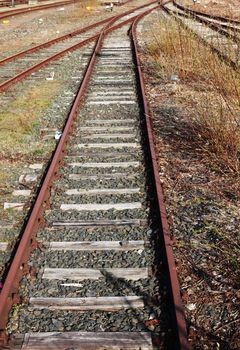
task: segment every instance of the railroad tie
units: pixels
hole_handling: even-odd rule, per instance
[[[48,332],[44,333],[29,333],[25,334],[22,350],[65,350],[68,348],[78,348],[82,350],[92,350],[90,349],[99,350],[105,349],[128,350],[152,350],[152,341],[150,333],[146,332],[69,332],[65,333],[59,332]]]

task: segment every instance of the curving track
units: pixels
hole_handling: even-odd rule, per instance
[[[0,91],[4,91],[7,89],[13,84],[23,79],[34,72],[47,65],[66,54],[90,43],[98,38],[102,27],[116,17],[111,17],[79,30],[70,33],[49,41],[23,51],[11,56],[7,57],[0,61],[0,67],[2,66],[0,73]],[[124,12],[124,15],[131,14],[131,10]],[[143,8],[146,6],[144,5],[139,8]]]
[[[184,7],[174,0],[164,4],[162,7],[168,14],[173,16],[187,29],[196,35],[206,44],[210,46],[212,50],[218,54],[220,58],[224,60],[229,65],[237,71],[239,68],[239,57],[240,35],[240,27],[237,21],[229,22],[228,23],[227,18],[220,18],[213,16],[196,12]]]
[[[228,19],[229,18],[215,16],[208,14],[188,9],[189,8],[185,7],[177,2],[178,1],[172,0],[173,5],[177,11],[178,15],[186,17],[191,17],[213,29],[235,41],[239,40],[238,36],[240,32],[240,21]]]
[[[135,29],[138,21],[157,6],[152,4],[115,18],[108,22],[98,35],[93,51],[89,51],[87,67],[61,137],[40,189],[12,263],[6,277],[0,297],[0,316],[1,342],[7,344],[12,349],[67,349],[71,348],[92,349],[153,349],[154,344],[158,349],[189,349],[183,311],[172,251],[153,142],[153,137],[141,66],[138,56]],[[9,319],[9,312],[13,304],[20,304],[14,308]]]
[[[206,13],[207,12],[204,12],[193,10],[185,6],[184,6],[177,1],[176,0],[172,0],[172,1],[177,8],[186,12],[193,15],[197,15],[205,18],[224,23],[227,23],[228,25],[232,24],[233,25],[239,25],[240,23],[240,21],[232,19],[228,17],[219,16]]]

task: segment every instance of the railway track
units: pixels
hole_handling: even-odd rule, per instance
[[[59,1],[54,3],[44,4],[21,8],[17,8],[0,12],[0,20],[10,17],[23,14],[29,13],[35,11],[43,10],[56,7],[72,4],[76,1],[74,0],[66,0],[64,1]],[[123,1],[113,1],[114,5],[119,6],[125,5],[127,3],[133,1],[131,0],[127,0]],[[106,4],[111,2],[109,1],[110,2],[106,2]],[[1,4],[0,7],[1,9]],[[40,0],[42,1],[44,0]]]
[[[189,14],[196,15],[219,22],[224,23],[235,25],[239,25],[240,23],[240,21],[239,20],[235,20],[228,17],[219,16],[210,14],[204,12],[193,10],[185,6],[184,6],[177,1],[175,0],[173,0],[174,5],[179,9],[189,13]]]
[[[240,27],[236,20],[233,25],[232,23],[226,23],[228,19],[221,20],[217,17],[204,15],[198,13],[190,10],[179,4],[175,1],[171,1],[161,6],[170,15],[174,16],[184,27],[196,35],[206,44],[210,46],[212,50],[218,54],[221,59],[222,59],[233,68],[238,71],[239,67],[239,57],[240,35]]]
[[[206,14],[201,12],[190,10],[188,8],[181,5],[177,2],[174,0],[172,2],[176,10],[177,8],[177,12],[180,16],[191,17],[213,29],[235,41],[239,41],[240,25],[240,21],[233,20],[231,21],[230,19]]]
[[[43,10],[47,9],[61,6],[71,4],[75,2],[75,0],[69,0],[65,1],[60,1],[56,3],[44,4],[36,6],[26,7],[25,8],[8,10],[3,12],[0,12],[0,20],[10,17],[28,13],[36,11]]]
[[[0,7],[10,7],[12,6],[12,2],[8,0],[9,1],[4,0],[0,0]],[[14,5],[14,6],[24,4],[28,4],[28,0],[15,0]],[[38,2],[41,2],[45,0],[43,0],[38,0]]]
[[[57,59],[70,52],[88,44],[93,41],[96,40],[99,35],[101,28],[108,22],[115,18],[115,16],[101,21],[89,26],[54,39],[28,49],[13,55],[5,58],[0,61],[0,66],[2,66],[0,74],[0,91],[4,91],[9,88],[13,84],[18,82],[34,72],[47,65]],[[131,15],[132,11],[133,10],[125,11],[125,15],[134,16],[134,14]],[[145,4],[141,7],[144,8]]]
[[[153,345],[161,349],[189,349],[183,312],[159,178],[148,107],[145,95],[143,78],[137,51],[135,28],[141,17],[154,9],[154,4],[117,18],[107,23],[98,36],[94,50],[87,53],[88,65],[55,152],[38,194],[11,265],[6,274],[0,298],[0,316],[1,342],[12,349],[65,349],[70,348],[93,349],[153,349]]]

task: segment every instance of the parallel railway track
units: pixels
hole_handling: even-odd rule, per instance
[[[233,40],[239,40],[238,36],[240,32],[240,21],[232,20],[231,20],[227,18],[215,16],[208,14],[196,11],[191,10],[184,6],[180,5],[177,1],[173,0],[172,2],[174,6],[178,11],[179,16],[180,15],[184,15],[185,17],[189,17],[189,16],[206,25]]]
[[[20,81],[29,75],[63,56],[68,53],[92,42],[99,36],[100,30],[104,25],[112,20],[115,16],[96,23],[87,27],[83,28],[33,47],[3,59],[0,62],[1,71],[0,72],[0,91],[4,91],[10,87],[13,84]],[[131,15],[132,9],[123,13]]]
[[[218,54],[220,58],[224,60],[229,65],[237,71],[239,68],[239,58],[240,36],[240,27],[238,21],[227,21],[227,18],[213,16],[192,11],[175,1],[170,1],[161,6],[170,15],[174,16],[186,29],[190,30],[193,34],[198,36],[203,43],[211,47],[212,50]]]
[[[98,35],[93,51],[88,53],[89,61],[62,134],[41,186],[10,267],[6,274],[0,298],[0,317],[1,343],[9,349],[67,349],[71,348],[90,349],[151,349],[155,346],[160,349],[189,349],[183,311],[159,177],[149,111],[144,89],[144,82],[137,50],[136,25],[142,17],[154,9],[157,5],[148,5],[124,16],[118,16],[107,23]]]
[[[219,19],[214,17],[215,16],[198,14],[198,12],[192,11],[189,12],[188,9],[180,5],[175,1],[173,1],[173,4],[176,9],[174,13],[187,18],[192,18],[201,23],[236,42],[239,42],[240,38],[239,39],[240,27],[240,21],[238,24],[237,22],[233,24]]]
[[[239,20],[235,20],[228,17],[219,16],[206,13],[207,12],[204,12],[193,10],[185,6],[184,6],[177,1],[175,0],[173,0],[174,5],[179,9],[183,11],[193,15],[197,15],[203,17],[216,21],[224,23],[227,23],[228,25],[232,24],[233,25],[239,25],[240,23],[240,21]]]
[[[51,8],[58,7],[66,5],[72,4],[77,1],[75,0],[64,0],[66,1],[61,1],[53,3],[45,4],[41,4],[37,6],[33,6],[22,8],[17,8],[0,12],[0,20],[10,17],[14,16],[19,15],[30,13],[36,11],[43,10]],[[114,5],[121,6],[126,4],[127,3],[133,1],[131,0],[126,0],[124,1],[114,2]],[[106,3],[110,3],[110,0],[109,2]],[[0,7],[1,9],[1,5]]]
[[[0,20],[14,16],[20,15],[36,11],[43,10],[47,9],[61,6],[71,4],[75,2],[75,0],[69,0],[65,1],[60,1],[56,3],[45,4],[41,4],[41,5],[22,8],[16,9],[18,8],[14,9],[8,10],[0,13]]]

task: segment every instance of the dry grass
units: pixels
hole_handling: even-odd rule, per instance
[[[217,57],[209,48],[205,46],[194,36],[189,33],[172,19],[167,19],[154,27],[153,34],[154,39],[149,45],[148,50],[161,77],[169,79],[170,75],[178,75],[180,80],[177,84],[180,92],[179,95],[192,116],[190,120],[190,124],[194,133],[194,140],[198,141],[200,146],[216,169],[226,172],[230,172],[239,177],[240,163],[240,90],[240,76]],[[191,93],[187,96],[181,96],[181,85],[190,87]]]
[[[33,88],[29,89],[22,95],[17,97],[8,109],[5,111],[0,112],[0,160],[14,158],[21,153],[21,157],[27,157],[31,154],[36,154],[45,146],[40,144],[40,142],[36,142],[36,130],[38,134],[40,113],[49,106],[53,98],[60,88],[60,81],[54,81],[50,82],[44,81]],[[33,140],[35,144],[32,144],[30,148],[29,145]]]
[[[75,3],[75,6],[73,10],[72,9],[66,10],[67,12],[67,16],[61,16],[61,18],[59,18],[59,23],[70,22],[74,21],[73,22],[85,19],[87,16],[88,20],[92,17],[96,16],[96,11],[104,10],[104,8],[100,6],[100,3],[96,0],[83,0]]]
[[[212,0],[201,0],[199,4],[193,4],[193,0],[185,0],[180,2],[182,3],[182,4],[191,8],[194,10],[200,11],[214,15],[223,16],[235,19],[240,19],[239,0],[220,0],[216,1]]]
[[[39,129],[44,126],[43,113],[50,104],[52,100],[59,90],[61,85],[61,80],[57,81],[42,81],[38,83],[32,88],[26,90],[11,103],[5,111],[3,111],[4,107],[0,113],[0,191],[1,203],[12,200],[11,191],[16,187],[16,183],[26,164],[44,156],[54,147],[55,141],[43,142],[40,136]],[[0,220],[7,220],[11,221],[13,216],[17,220],[16,212],[12,210],[2,210],[2,205],[0,205]]]

